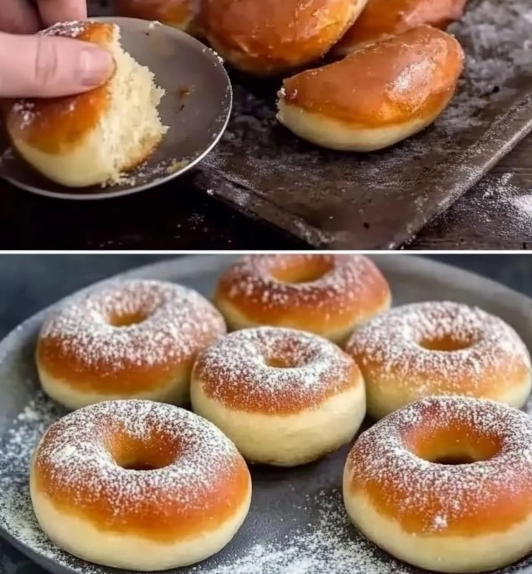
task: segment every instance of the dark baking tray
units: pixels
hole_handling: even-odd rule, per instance
[[[447,113],[426,131],[390,149],[368,155],[333,152],[319,149],[296,138],[275,122],[275,96],[279,82],[263,82],[233,74],[234,104],[232,120],[220,145],[192,175],[192,181],[202,190],[223,199],[244,212],[270,221],[316,247],[335,249],[396,249],[421,229],[426,223],[446,209],[472,186],[532,128],[532,8],[528,0],[469,0],[465,19],[451,28],[463,44],[467,57],[466,70],[457,94]],[[97,2],[93,2],[94,14],[100,10]]]
[[[235,574],[413,574],[422,572],[396,561],[367,542],[350,526],[343,509],[340,492],[343,464],[348,450],[348,446],[317,463],[296,469],[253,468],[254,492],[250,515],[232,543],[217,556],[195,567],[182,569],[182,573]],[[108,574],[116,571],[86,563],[54,548],[35,525],[27,490],[28,454],[47,424],[63,412],[39,394],[33,358],[36,336],[46,310],[25,322],[0,344],[0,530],[12,546],[0,540],[0,574],[36,574],[42,567],[56,574]],[[392,257],[384,255],[375,259],[391,283],[396,304],[432,298],[448,298],[479,306],[500,316],[511,324],[532,350],[532,305],[529,299],[505,287],[467,272],[427,260],[405,255]],[[206,295],[211,295],[217,278],[231,259],[226,256],[198,256],[165,261],[122,275],[177,281],[196,288]],[[499,574],[523,574],[532,572],[532,557],[513,566],[500,570]],[[24,410],[32,399],[37,402],[38,412]]]

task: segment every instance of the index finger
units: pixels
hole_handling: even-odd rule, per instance
[[[37,4],[42,22],[45,28],[59,22],[81,20],[87,19],[87,4],[86,0],[37,0]]]

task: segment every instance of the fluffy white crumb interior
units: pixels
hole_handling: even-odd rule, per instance
[[[116,63],[116,71],[110,85],[111,101],[108,113],[104,115],[98,127],[100,131],[104,154],[111,162],[111,172],[110,181],[118,181],[123,171],[145,155],[147,150],[152,148],[154,142],[158,142],[168,130],[162,123],[157,109],[166,91],[156,85],[154,75],[148,68],[137,63],[132,56],[123,50],[120,43],[120,32],[117,27],[110,48]]]

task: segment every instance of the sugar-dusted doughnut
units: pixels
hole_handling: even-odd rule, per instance
[[[376,266],[367,257],[356,255],[337,255],[311,254],[291,255],[278,254],[274,255],[251,255],[243,257],[227,270],[218,283],[214,300],[216,305],[225,317],[232,330],[263,325],[281,326],[309,331],[337,342],[343,342],[354,328],[390,306],[391,295],[388,283]]]
[[[224,320],[217,310],[203,296],[191,289],[171,283],[147,280],[128,280],[108,283],[66,301],[44,324],[40,333],[36,355],[36,360],[42,387],[49,396],[70,409],[74,409],[104,400],[132,398],[148,399],[179,404],[188,403],[190,373],[194,359],[199,352],[226,332]]]
[[[282,466],[294,466],[316,460],[352,440],[365,415],[365,390],[360,372],[353,360],[332,342],[312,334],[285,328],[260,327],[235,332],[226,336],[200,354],[194,366],[191,384],[191,398],[194,411],[214,423],[231,438],[245,458],[253,462]]]
[[[211,423],[179,407],[141,400],[108,401],[80,409],[59,420],[48,429],[37,447],[32,460],[30,475],[31,498],[37,519],[44,532],[61,548],[86,560],[107,566],[142,571],[153,571],[179,567],[198,562],[216,553],[232,539],[247,515],[251,496],[251,480],[246,464],[231,441]]]
[[[486,400],[463,397],[436,397],[419,401],[391,414],[361,435],[348,456],[344,471],[343,490],[346,509],[353,523],[366,537],[396,557],[418,567],[433,571],[456,573],[492,571],[515,561],[532,551],[532,419],[524,413],[506,405]]]
[[[398,307],[374,319],[356,331],[346,345],[346,350],[354,359],[362,371],[366,384],[369,414],[378,419],[405,405],[424,397],[439,395],[462,395],[495,400],[516,407],[522,407],[531,392],[531,369],[529,352],[517,333],[501,319],[478,308],[454,302],[438,301],[411,304]]]

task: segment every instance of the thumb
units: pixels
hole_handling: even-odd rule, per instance
[[[0,98],[27,97],[56,97],[76,94],[93,89],[106,81],[112,75],[114,68],[113,58],[109,52],[92,44],[62,37],[49,37],[41,35],[29,36],[0,33]]]

